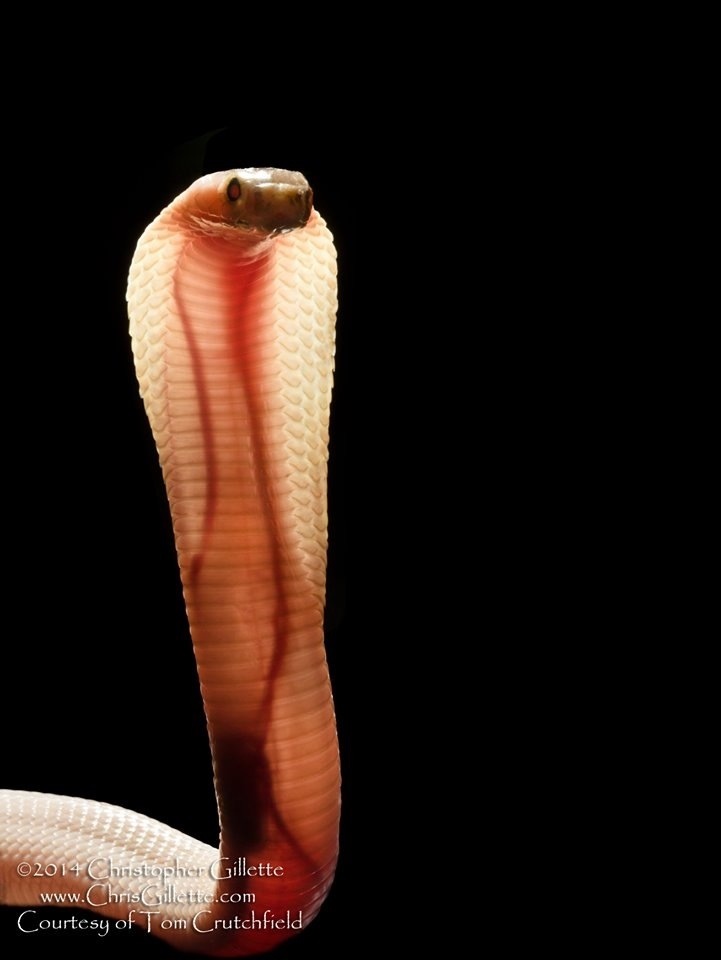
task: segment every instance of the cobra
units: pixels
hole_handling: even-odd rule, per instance
[[[250,168],[203,176],[166,207],[140,237],[130,270],[127,294],[135,369],[162,466],[211,744],[220,829],[218,850],[131,810],[93,801],[22,791],[0,791],[0,902],[37,908],[51,878],[53,892],[78,893],[88,907],[123,924],[132,923],[181,949],[235,957],[266,951],[307,925],[317,914],[332,884],[338,853],[340,770],[333,704],[323,640],[327,538],[326,483],[336,304],[336,258],[331,233],[313,205],[311,189],[302,174],[270,168]],[[60,863],[76,864],[77,872],[57,870]]]

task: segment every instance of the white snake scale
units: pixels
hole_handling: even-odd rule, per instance
[[[53,891],[80,894],[85,907],[122,924],[134,910],[134,923],[184,950],[232,956],[264,952],[305,926],[318,912],[332,882],[337,857],[340,775],[333,707],[322,636],[327,540],[326,482],[336,303],[336,260],[331,234],[315,209],[303,227],[268,237],[229,225],[230,178],[242,183],[243,203],[257,202],[259,171],[230,171],[201,178],[160,213],[139,240],[129,277],[128,304],[136,372],[159,454],[170,505],[180,569],[212,747],[221,832],[218,850],[149,818],[106,803],[30,792],[0,790],[0,903],[38,908],[39,893],[48,888],[47,876],[23,876],[17,865],[76,864],[79,871],[53,877]],[[193,897],[148,906],[148,890],[163,873]]]

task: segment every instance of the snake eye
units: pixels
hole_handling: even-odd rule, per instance
[[[229,200],[236,201],[241,197],[241,186],[239,180],[236,178],[232,178],[228,184],[227,189],[227,195]]]

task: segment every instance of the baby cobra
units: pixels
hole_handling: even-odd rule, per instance
[[[166,207],[141,235],[131,266],[127,294],[135,369],[159,454],[171,511],[177,553],[211,742],[220,827],[219,850],[142,815],[94,801],[21,791],[0,791],[0,902],[36,908],[49,882],[42,865],[74,862],[81,870],[52,878],[54,891],[79,892],[85,906],[117,921],[129,921],[185,950],[232,957],[263,952],[300,930],[315,917],[332,883],[338,852],[340,773],[333,704],[323,642],[327,532],[326,482],[336,303],[336,259],[331,233],[312,204],[312,190],[302,175],[284,170],[250,168],[203,176]],[[192,893],[192,902],[157,903],[159,876]],[[20,863],[40,864],[39,876],[21,876]],[[37,926],[42,910],[21,920]]]

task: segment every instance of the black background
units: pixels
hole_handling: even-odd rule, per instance
[[[368,858],[362,827],[376,804],[372,788],[363,802],[359,759],[371,734],[366,716],[377,710],[382,692],[367,681],[378,673],[368,653],[368,622],[375,620],[371,586],[352,572],[354,544],[378,541],[371,516],[357,510],[352,490],[382,483],[383,471],[366,466],[375,413],[353,416],[352,403],[382,371],[360,371],[364,349],[360,277],[366,263],[357,220],[372,217],[376,199],[361,177],[362,146],[340,135],[321,105],[317,115],[297,117],[292,125],[191,111],[180,120],[162,122],[162,113],[67,116],[61,125],[46,123],[41,112],[11,138],[6,200],[6,282],[12,294],[4,316],[6,415],[4,427],[7,589],[5,646],[11,656],[2,678],[3,786],[101,799],[151,815],[209,843],[217,842],[216,813],[204,719],[179,583],[168,511],[154,445],[138,394],[131,358],[124,299],[128,268],[138,236],[159,210],[204,171],[269,164],[303,171],[313,186],[316,204],[335,235],[339,259],[339,315],[329,483],[330,543],[326,644],[337,709],[343,773],[341,856],[336,881],[321,914],[301,935],[276,950],[277,958],[334,957],[363,934],[366,891],[360,877]],[[151,936],[119,933],[100,941],[93,932],[20,935],[15,928],[19,907],[0,911],[0,940],[15,954],[53,955],[59,946],[100,957],[112,946],[152,957],[176,954]]]

